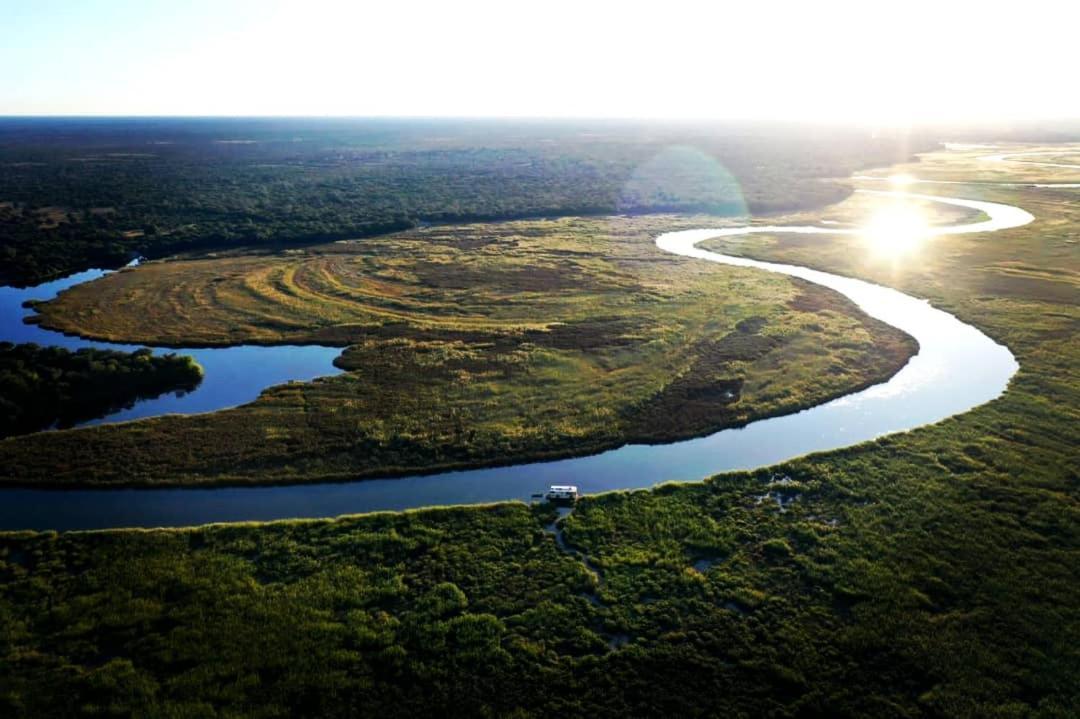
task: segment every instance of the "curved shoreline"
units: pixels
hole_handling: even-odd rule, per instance
[[[1044,151],[1010,152],[999,154],[981,156],[979,160],[990,162],[1011,162],[1028,165],[1072,169],[1080,171],[1080,164],[1075,164],[1044,162],[1013,159],[1019,157],[1058,156],[1065,154],[1073,154],[1067,150],[1065,151]]]
[[[692,258],[788,274],[839,291],[870,315],[908,333],[919,343],[920,352],[887,381],[795,413],[756,421],[702,437],[658,445],[631,444],[597,454],[543,462],[342,483],[199,488],[45,490],[41,489],[1,489],[0,529],[81,529],[196,525],[216,522],[328,517],[372,511],[524,500],[551,482],[579,484],[586,493],[649,487],[668,480],[696,480],[720,472],[755,468],[815,452],[832,450],[939,421],[999,397],[1018,367],[1012,353],[975,328],[921,300],[883,286],[799,266],[764,262],[714,253],[695,246],[706,239],[758,233],[853,234],[859,230],[824,226],[762,226],[668,232],[655,239],[661,249]],[[898,192],[861,190],[873,194],[931,200],[982,211],[989,220],[930,229],[931,236],[985,232],[1023,226],[1035,218],[1020,208],[998,203]]]
[[[740,430],[754,423],[800,413],[882,384],[901,370],[902,366],[877,379],[869,379],[824,397],[813,404],[771,410],[752,418],[705,431],[654,437],[628,437],[620,441],[575,449],[543,451],[506,457],[499,457],[467,463],[431,465],[423,469],[392,467],[364,472],[318,475],[310,479],[291,478],[255,480],[249,478],[222,476],[197,484],[173,485],[150,481],[107,481],[98,483],[45,485],[35,482],[8,481],[0,485],[0,498],[5,491],[22,490],[50,493],[84,492],[95,493],[118,490],[161,491],[173,489],[183,491],[231,489],[293,488],[446,475],[485,470],[510,469],[522,466],[580,459],[612,452],[628,446],[657,447],[709,437],[720,432]],[[4,532],[3,511],[0,507],[0,532]],[[114,422],[124,424],[141,420],[133,419]]]
[[[267,388],[293,381],[310,381],[342,372],[335,362],[341,353],[342,347],[318,344],[293,344],[268,346],[252,343],[224,346],[202,347],[194,345],[172,346],[128,343],[92,339],[47,328],[39,322],[24,322],[25,318],[34,316],[31,302],[50,299],[75,285],[90,282],[112,272],[98,269],[91,269],[29,288],[0,287],[0,341],[19,343],[33,342],[41,346],[56,346],[71,350],[95,348],[129,352],[145,347],[152,347],[156,353],[178,351],[192,358],[205,369],[203,380],[193,391],[182,393],[166,393],[97,419],[79,423],[77,427],[125,422],[168,414],[192,415],[221,410],[252,402]]]

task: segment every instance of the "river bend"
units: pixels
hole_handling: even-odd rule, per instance
[[[630,445],[589,456],[512,466],[343,483],[255,487],[72,490],[0,489],[0,529],[87,529],[121,527],[183,526],[219,522],[334,516],[371,511],[527,499],[550,484],[576,484],[586,493],[649,487],[668,480],[696,480],[716,473],[770,465],[812,452],[837,449],[945,419],[999,397],[1019,366],[1010,351],[974,327],[916,297],[873,283],[794,265],[765,262],[712,252],[697,246],[706,239],[759,233],[852,234],[859,230],[824,226],[751,226],[669,232],[656,238],[659,248],[692,259],[753,268],[797,277],[836,290],[856,303],[865,313],[913,335],[921,348],[908,364],[886,382],[793,414],[762,420],[695,439],[659,445]],[[142,403],[107,422],[178,411],[205,411],[249,401],[269,385],[334,373],[331,362],[339,349],[326,347],[236,347],[216,350],[174,350],[195,356],[208,372],[199,403],[180,398],[157,405]],[[930,200],[984,212],[987,220],[933,228],[932,235],[993,232],[1026,225],[1035,218],[1023,209],[999,203],[898,192],[865,190],[872,194]],[[4,318],[0,339],[77,347],[111,345],[68,337],[20,322],[24,311],[10,306],[21,299],[46,297],[74,282],[70,281],[0,294],[0,313]],[[95,278],[100,271],[71,277],[76,282]]]

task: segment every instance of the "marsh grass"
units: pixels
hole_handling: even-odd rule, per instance
[[[330,342],[346,347],[336,363],[346,371],[342,376],[272,388],[251,405],[203,416],[162,418],[0,444],[7,481],[28,484],[201,484],[341,480],[591,453],[630,442],[669,441],[796,410],[883,380],[898,370],[916,350],[911,338],[868,317],[837,293],[804,282],[752,270],[717,266],[672,256],[656,248],[653,238],[662,231],[726,222],[713,217],[619,216],[433,227],[375,240],[334,244],[280,254],[221,256],[148,263],[72,289],[40,307],[42,324],[94,337],[153,343],[188,342],[198,344]]]

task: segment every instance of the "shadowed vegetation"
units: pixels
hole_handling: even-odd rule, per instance
[[[54,427],[65,428],[130,406],[139,399],[155,397],[170,391],[191,391],[201,382],[203,369],[190,358],[172,355],[154,356],[148,348],[130,353],[95,349],[83,349],[73,352],[60,348],[23,344],[0,343],[0,436],[28,433]]]

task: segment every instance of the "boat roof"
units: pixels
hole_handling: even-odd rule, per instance
[[[552,485],[549,487],[549,491],[556,492],[576,492],[578,489],[578,487],[573,485]]]

